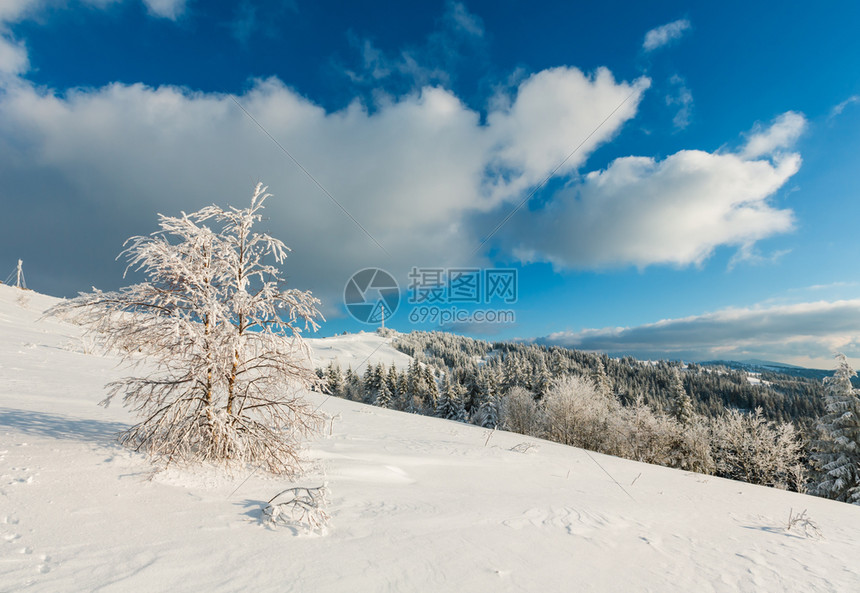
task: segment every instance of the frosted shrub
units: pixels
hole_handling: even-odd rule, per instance
[[[762,409],[758,408],[752,413],[745,413],[735,410],[730,410],[720,418],[714,421],[712,438],[717,475],[756,484],[796,490],[802,487],[802,471],[798,477],[797,467],[801,465],[803,448],[798,434],[793,424],[771,422],[764,419]]]
[[[675,464],[681,448],[682,436],[682,430],[677,422],[664,414],[653,412],[640,395],[633,404],[624,409],[624,418],[626,441],[626,446],[622,456],[638,461],[655,464],[671,466]]]
[[[604,392],[599,392],[592,381],[579,376],[568,375],[554,381],[542,401],[544,412],[544,433],[548,439],[561,443],[610,454],[621,454],[626,445],[620,404],[614,395]]]
[[[540,411],[532,393],[521,387],[513,387],[501,398],[500,417],[501,426],[506,430],[530,436],[537,436],[541,429],[541,422]]]

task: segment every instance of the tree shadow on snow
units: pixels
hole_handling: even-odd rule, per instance
[[[119,433],[130,428],[127,424],[120,422],[115,422],[92,419],[83,419],[41,412],[8,408],[0,408],[0,426],[10,428],[29,435],[87,442],[92,441],[105,443],[114,441]]]

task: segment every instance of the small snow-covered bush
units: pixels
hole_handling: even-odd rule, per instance
[[[757,408],[752,414],[732,409],[712,423],[712,441],[717,475],[756,484],[786,489],[799,490],[803,485],[803,475],[796,470],[801,464],[803,449],[797,430],[791,423],[777,423],[765,420],[761,409]]]
[[[694,414],[686,416],[683,423],[673,417],[650,408],[640,395],[630,406],[623,408],[623,424],[622,432],[626,437],[627,448],[620,454],[624,457],[640,461],[703,473],[714,473],[714,464],[711,451],[709,426],[705,419]]]
[[[710,423],[706,418],[694,414],[686,423],[681,425],[680,443],[674,459],[669,465],[680,469],[706,474],[713,474],[716,468],[711,443],[710,432]]]
[[[513,387],[502,397],[499,412],[501,426],[506,430],[529,436],[538,436],[541,429],[541,416],[539,408],[532,393],[521,387]]]
[[[568,375],[554,381],[542,401],[544,416],[544,434],[548,439],[564,444],[575,446],[613,455],[623,454],[625,447],[624,421],[620,404],[615,396],[607,392],[597,390],[593,382],[585,377]]]
[[[648,463],[671,466],[676,463],[681,449],[682,437],[682,429],[675,420],[662,413],[656,413],[645,403],[643,398],[639,396],[634,403],[623,410],[624,433],[626,437],[625,450],[621,453],[624,457]]]

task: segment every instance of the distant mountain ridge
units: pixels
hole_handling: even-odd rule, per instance
[[[736,370],[759,373],[775,373],[797,377],[801,377],[816,380],[822,380],[833,375],[833,370],[828,370],[807,368],[778,362],[755,359],[749,359],[744,361],[718,360],[704,361],[697,363],[702,366],[720,366]]]

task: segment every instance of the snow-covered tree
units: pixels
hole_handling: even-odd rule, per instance
[[[690,395],[686,392],[680,372],[677,367],[672,367],[669,389],[669,399],[671,408],[671,412],[675,419],[682,424],[689,424],[693,417],[693,404]]]
[[[436,411],[436,416],[442,418],[459,421],[466,421],[466,416],[463,398],[465,393],[464,389],[457,380],[451,377],[450,373],[446,373],[443,383],[443,388],[437,400]]]
[[[860,401],[857,390],[852,387],[851,380],[856,374],[843,354],[837,355],[838,367],[833,377],[826,379],[826,389],[825,396],[826,414],[819,420],[818,427],[821,437],[815,444],[816,451],[813,456],[819,475],[813,489],[815,493],[840,501],[860,504]]]
[[[325,382],[325,386],[328,393],[339,397],[343,397],[345,388],[343,378],[340,367],[333,361],[328,366],[325,371],[323,378]]]
[[[556,380],[542,401],[544,412],[546,437],[553,441],[610,454],[620,454],[624,447],[621,406],[614,395],[599,390],[591,380],[580,376],[569,375]]]
[[[374,405],[384,408],[392,408],[394,404],[394,395],[392,393],[387,380],[381,381],[375,398]]]
[[[801,464],[803,450],[799,435],[793,424],[766,421],[760,407],[751,414],[729,409],[722,417],[714,421],[712,431],[713,449],[716,465],[717,475],[754,484],[797,490],[801,489],[805,480]]]
[[[601,358],[597,358],[597,365],[592,375],[591,379],[598,394],[603,397],[608,397],[613,393],[609,378],[606,372],[605,364]]]
[[[319,427],[321,418],[302,396],[302,389],[319,384],[310,362],[309,350],[301,338],[302,329],[317,328],[319,301],[308,292],[285,288],[280,268],[289,250],[279,239],[252,230],[269,195],[261,184],[257,184],[248,209],[210,207],[176,217],[159,215],[160,230],[150,235],[130,238],[122,255],[128,259],[128,268],[144,274],[148,280],[111,292],[95,291],[57,305],[50,313],[66,315],[86,326],[89,333],[99,336],[107,348],[121,352],[127,362],[143,364],[144,374],[109,383],[105,406],[117,396],[144,419],[120,436],[123,443],[167,460],[232,460],[251,464],[277,474],[294,474],[299,467],[299,440]]]
[[[344,378],[344,388],[343,397],[353,401],[362,401],[364,398],[362,379],[353,370],[350,365],[348,368]]]
[[[530,436],[538,436],[541,430],[541,414],[533,395],[522,387],[513,387],[507,391],[500,401],[500,425],[506,430]]]

